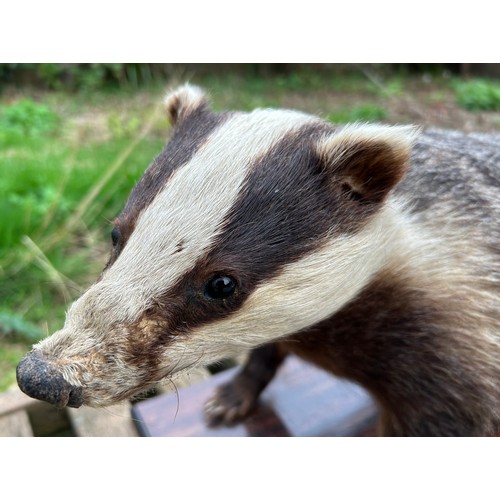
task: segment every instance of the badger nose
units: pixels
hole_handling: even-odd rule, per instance
[[[81,387],[76,387],[67,382],[60,373],[55,365],[36,352],[32,351],[25,356],[20,362],[17,367],[16,374],[18,384],[21,390],[29,396],[36,399],[47,402],[61,408],[68,406],[77,408],[82,405],[83,400]]]

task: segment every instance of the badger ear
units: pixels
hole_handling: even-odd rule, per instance
[[[363,202],[379,203],[383,201],[391,190],[402,180],[408,167],[412,144],[418,134],[418,129],[413,126],[396,126],[361,124],[343,126],[339,131],[324,138],[318,144],[318,151],[322,167],[327,173],[334,187],[345,192],[351,199]]]
[[[202,108],[208,108],[209,104],[207,96],[201,88],[190,84],[185,84],[166,94],[164,102],[168,118],[171,124],[174,125],[187,117],[193,112]]]

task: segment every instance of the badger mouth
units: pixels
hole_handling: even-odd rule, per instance
[[[35,351],[30,351],[20,362],[17,367],[16,374],[18,385],[23,392],[32,398],[47,402],[59,408],[70,407],[77,408],[83,405],[83,388],[80,386],[75,386],[69,383],[63,376],[55,364],[45,358]]]

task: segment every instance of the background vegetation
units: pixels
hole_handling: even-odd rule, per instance
[[[166,88],[186,79],[207,87],[216,108],[250,109],[260,106],[278,106],[291,107],[318,114],[334,122],[363,121],[383,121],[475,130],[500,130],[500,97],[499,64],[476,68],[469,65],[212,65],[92,64],[88,65],[28,64],[0,64],[0,391],[15,383],[15,366],[31,344],[60,328],[63,323],[66,306],[94,280],[107,259],[110,243],[111,221],[121,210],[130,190],[150,162],[161,150],[168,136],[168,127],[161,109],[161,101]]]

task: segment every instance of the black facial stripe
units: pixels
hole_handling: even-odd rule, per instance
[[[226,263],[225,268],[233,266],[249,278],[246,286],[254,286],[278,273],[283,266],[299,259],[319,246],[335,226],[341,222],[341,204],[335,203],[334,195],[327,181],[315,150],[315,145],[326,129],[331,131],[327,124],[306,125],[296,132],[286,135],[274,148],[257,160],[250,170],[238,199],[223,225],[223,231],[213,244],[207,261]]]
[[[150,204],[157,194],[161,191],[169,177],[180,167],[184,165],[192,158],[214,130],[227,120],[231,113],[211,113],[203,107],[195,111],[184,121],[175,128],[173,135],[164,149],[147,170],[133,190],[122,213],[122,217],[126,217],[133,213],[137,214]]]
[[[118,257],[134,229],[136,221],[140,214],[154,199],[164,187],[168,180],[177,169],[188,163],[212,133],[230,117],[233,113],[214,113],[209,111],[203,106],[198,110],[193,111],[188,118],[175,127],[173,135],[163,150],[147,169],[132,191],[122,212],[115,222],[119,227],[121,238],[121,244],[113,250],[110,260],[106,267],[110,266]]]
[[[267,153],[255,159],[241,190],[239,197],[223,224],[221,233],[215,238],[210,251],[196,262],[191,271],[185,274],[176,285],[159,298],[156,306],[145,314],[149,317],[166,317],[167,324],[163,325],[157,339],[157,346],[164,345],[177,335],[233,313],[241,307],[250,293],[262,282],[278,274],[284,266],[297,260],[312,252],[333,235],[352,232],[359,223],[359,218],[352,220],[352,202],[347,202],[344,194],[333,190],[316,153],[315,145],[320,137],[332,129],[327,125],[319,124],[308,125],[284,137]],[[206,299],[204,292],[207,281],[216,274],[234,276],[239,284],[235,292],[228,300],[220,302]],[[225,193],[213,193],[219,197]]]
[[[157,366],[159,355],[168,344],[202,326],[232,315],[242,307],[246,299],[259,284],[276,276],[284,266],[305,256],[336,235],[352,233],[359,229],[370,215],[370,209],[349,199],[340,188],[337,192],[332,186],[332,182],[316,152],[316,142],[326,134],[334,132],[332,126],[316,122],[285,136],[269,152],[254,160],[237,200],[228,214],[219,234],[214,240],[210,251],[193,264],[193,268],[160,296],[138,321],[147,318],[152,326],[151,343],[147,350],[150,366]],[[205,295],[207,282],[217,274],[235,277],[237,284],[234,294],[223,300],[209,300]],[[224,196],[223,192],[212,195]],[[142,351],[141,360],[146,355]]]

